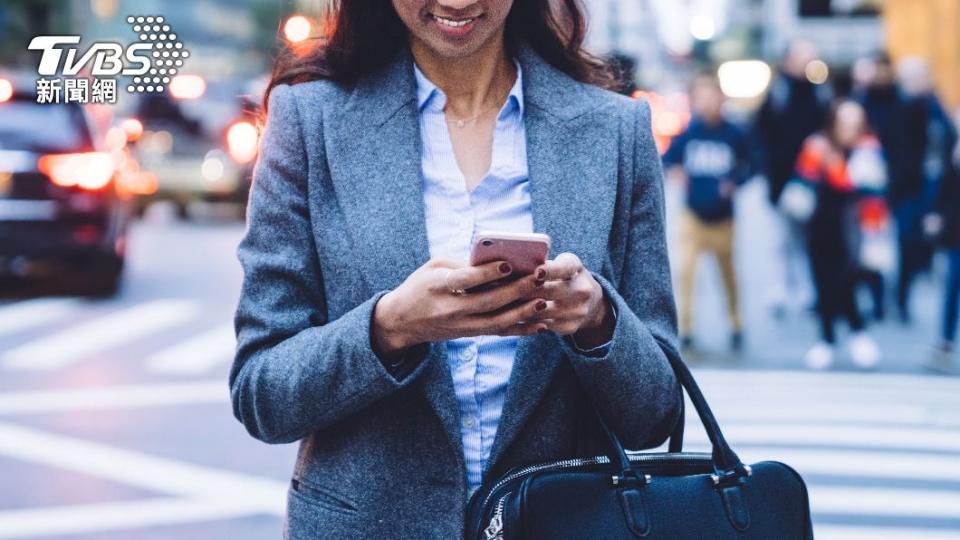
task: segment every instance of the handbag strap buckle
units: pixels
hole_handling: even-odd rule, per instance
[[[752,476],[752,468],[748,465],[742,463],[732,469],[718,473],[711,474],[711,479],[715,487],[716,486],[725,486],[737,482],[742,478]]]
[[[649,474],[633,475],[628,476],[618,475],[616,474],[611,476],[611,484],[614,486],[624,486],[631,483],[637,482],[641,485],[647,485],[651,483],[653,477]]]

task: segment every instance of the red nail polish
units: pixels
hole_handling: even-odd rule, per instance
[[[539,311],[543,311],[547,307],[547,303],[546,302],[541,300],[535,306],[535,310],[539,312]]]
[[[511,267],[508,263],[505,262],[500,264],[498,268],[500,272],[504,274],[508,274],[512,272],[512,268]]]
[[[538,288],[543,287],[543,286],[545,282],[542,280],[535,280],[534,284],[536,288]]]
[[[541,268],[537,270],[536,277],[539,280],[543,280],[545,277],[546,273],[544,269]]]
[[[548,329],[544,327],[542,327],[537,330],[538,335],[539,334],[547,333]]]

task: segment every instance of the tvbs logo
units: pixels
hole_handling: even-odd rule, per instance
[[[150,55],[153,45],[148,43],[134,43],[125,49],[118,43],[96,42],[83,55],[77,58],[78,49],[74,47],[62,48],[62,46],[79,45],[81,36],[38,36],[33,38],[28,47],[29,50],[41,50],[42,54],[38,68],[38,74],[44,76],[52,76],[60,74],[70,76],[76,75],[93,60],[90,72],[92,76],[142,75],[148,71],[150,66]],[[125,67],[124,60],[137,66]]]
[[[71,101],[71,90],[74,97],[80,96],[80,88],[95,87],[109,95],[105,102],[115,103],[116,77],[132,77],[126,91],[133,93],[163,92],[166,86],[177,73],[190,53],[185,48],[163,16],[129,16],[126,20],[140,40],[126,46],[113,42],[94,42],[83,50],[80,45],[81,36],[35,36],[30,43],[27,49],[41,52],[38,71],[37,101],[60,102],[60,89],[64,91],[66,101]],[[74,78],[85,69],[93,79]],[[62,79],[48,77],[66,76]],[[93,102],[102,101],[94,97]]]

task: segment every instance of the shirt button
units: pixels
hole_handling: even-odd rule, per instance
[[[466,418],[464,424],[465,422],[466,427],[470,428],[474,427],[476,422],[474,418],[474,417],[471,416]]]

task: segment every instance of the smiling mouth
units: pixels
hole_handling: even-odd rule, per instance
[[[431,17],[437,22],[442,25],[453,28],[460,28],[465,26],[478,19],[479,16],[470,18],[462,19],[453,19],[442,17],[435,15],[431,14]]]

